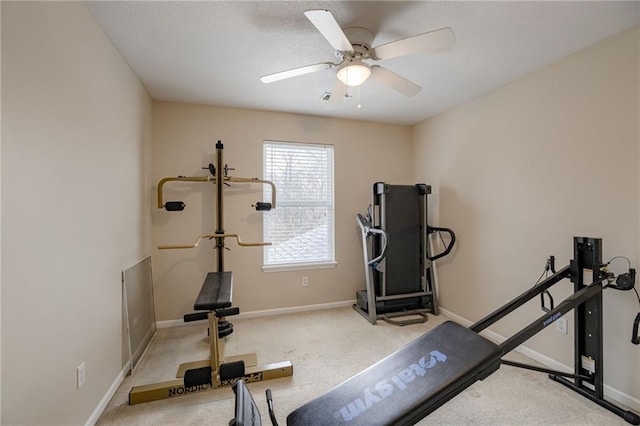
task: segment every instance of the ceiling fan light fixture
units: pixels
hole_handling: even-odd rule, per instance
[[[371,74],[371,69],[368,65],[359,60],[350,62],[338,70],[337,74],[337,78],[343,83],[348,86],[354,87],[363,84],[368,78]]]

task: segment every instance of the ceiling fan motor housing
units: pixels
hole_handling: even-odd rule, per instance
[[[372,58],[372,53],[371,44],[373,41],[373,34],[368,29],[361,27],[352,27],[342,30],[352,45],[354,51],[350,52],[342,52],[344,60],[363,59],[367,59]]]

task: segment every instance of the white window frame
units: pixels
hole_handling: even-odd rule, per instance
[[[276,208],[264,214],[269,215],[278,215],[279,210],[288,207],[327,206],[328,220],[326,234],[326,250],[321,257],[313,258],[282,260],[272,260],[277,254],[270,255],[270,251],[278,248],[280,244],[291,243],[294,238],[284,241],[272,241],[269,226],[270,221],[273,217],[263,217],[263,235],[264,241],[271,241],[273,245],[263,247],[263,271],[267,272],[274,271],[282,271],[310,269],[333,268],[336,264],[335,255],[335,150],[333,145],[263,140],[263,175],[265,180],[273,181],[276,187]],[[311,201],[299,199],[292,199],[285,194],[286,190],[282,184],[279,185],[278,178],[275,174],[269,172],[268,151],[279,146],[284,148],[299,149],[328,150],[331,154],[327,157],[330,179],[326,195],[329,199]],[[271,199],[271,189],[270,185],[264,185],[264,199]]]

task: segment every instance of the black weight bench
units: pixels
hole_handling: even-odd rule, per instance
[[[287,425],[407,425],[414,424],[478,380],[485,378],[499,368],[503,351],[499,346],[476,333],[449,320],[324,394],[300,407],[287,416]],[[245,394],[236,409],[236,424],[258,424],[242,418],[244,409],[247,416],[256,414]]]
[[[214,312],[218,318],[239,314],[239,308],[231,308],[232,301],[233,276],[231,271],[213,272],[208,273],[202,286],[194,305],[194,310],[199,312],[184,315],[184,321],[188,322],[208,319],[208,312]],[[220,338],[227,336],[233,332],[233,325],[227,321],[221,320],[218,325],[218,332]]]
[[[232,303],[232,283],[233,279],[231,270],[223,272],[212,272],[208,273],[198,296],[194,304],[194,310],[199,311],[214,311],[218,309],[231,307]]]
[[[298,408],[287,416],[287,425],[394,425],[413,424],[433,411],[478,380],[483,379],[500,367],[502,351],[499,346],[464,327],[450,321],[444,323],[319,397]]]

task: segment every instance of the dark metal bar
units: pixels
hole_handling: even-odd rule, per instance
[[[476,332],[480,332],[521,306],[538,295],[542,293],[563,279],[569,277],[570,273],[570,266],[566,266],[554,274],[512,300],[484,318],[472,325],[469,329]]]
[[[505,360],[501,360],[501,363],[504,365],[540,372],[551,374],[558,376],[560,376],[572,378],[589,379],[589,377],[581,375],[577,375],[572,373],[568,373],[531,365]]]
[[[216,162],[216,189],[217,227],[215,233],[218,234],[224,234],[224,213],[223,190],[224,183],[223,166],[224,168],[223,159],[223,144],[219,140],[216,145],[216,151],[217,155]],[[224,272],[224,237],[221,237],[216,239],[216,243],[215,247],[217,258],[217,272]]]
[[[604,399],[603,327],[602,308],[603,304],[602,293],[587,301],[576,309],[574,327],[574,372],[579,373],[585,373],[590,374],[590,379],[586,381],[592,388],[585,387],[581,380],[575,378],[574,385],[578,387],[600,399]],[[574,259],[571,263],[572,271],[572,280],[574,284],[574,293],[585,287],[584,278],[584,270],[591,270],[594,281],[604,278],[604,272],[600,270],[602,266],[602,238],[574,237]],[[592,370],[584,369],[582,361],[583,357],[593,360],[594,365]]]
[[[546,327],[554,322],[563,315],[593,297],[601,293],[603,289],[600,280],[582,289],[566,299],[554,309],[547,314],[540,317],[522,330],[503,342],[500,346],[505,354],[511,351]]]

